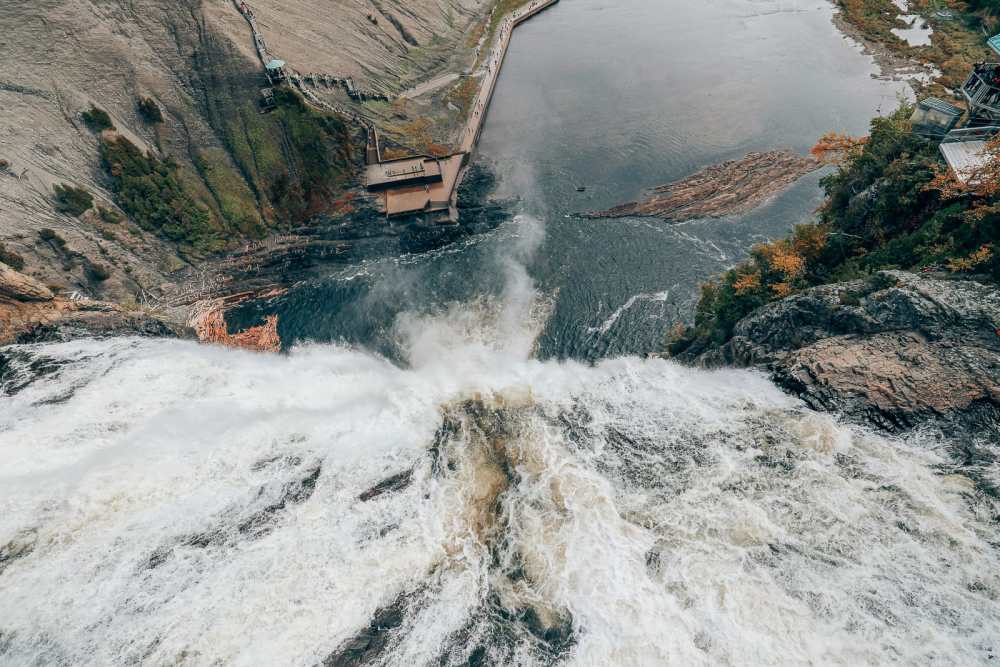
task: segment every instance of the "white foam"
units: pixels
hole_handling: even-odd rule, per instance
[[[597,327],[588,327],[589,333],[607,333],[618,321],[622,315],[636,304],[642,301],[657,302],[665,302],[669,297],[669,289],[664,291],[653,293],[640,293],[632,296],[623,304],[616,309],[602,324]]]
[[[520,265],[541,239],[528,220],[503,299],[454,306],[434,317],[403,317],[398,326],[412,365],[403,369],[363,351],[315,344],[275,357],[175,341],[120,339],[19,348],[63,362],[59,370],[3,401],[0,424],[0,547],[33,549],[0,572],[0,658],[10,664],[315,664],[369,624],[375,611],[407,593],[420,598],[378,664],[427,664],[445,653],[460,661],[487,634],[460,635],[495,591],[504,603],[572,618],[571,665],[983,663],[1000,633],[1000,570],[994,500],[981,496],[935,443],[878,438],[804,409],[755,372],[693,370],[663,360],[615,359],[595,365],[534,361],[530,352],[547,310]],[[498,445],[513,468],[507,491],[498,498],[502,540],[488,543],[465,523],[479,497],[468,473],[482,444],[463,428],[443,455],[455,466],[435,471],[430,450],[444,410],[471,396],[500,396],[506,439]],[[317,464],[322,468],[311,497],[273,509],[283,493]],[[389,476],[413,468],[411,486],[363,503],[358,495]],[[492,662],[546,663],[536,644],[522,642],[506,653],[491,645]],[[251,538],[239,527],[270,506],[271,531]],[[521,562],[523,580],[494,564]]]

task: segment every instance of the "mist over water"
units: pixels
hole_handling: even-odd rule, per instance
[[[0,662],[7,664],[410,664],[639,665],[672,664],[979,664],[994,656],[1000,624],[997,500],[964,473],[957,448],[938,438],[884,439],[808,411],[754,372],[687,369],[666,361],[622,357],[594,365],[536,359],[537,340],[552,313],[552,300],[537,289],[523,267],[543,243],[545,227],[538,219],[520,218],[509,255],[497,258],[506,276],[498,293],[430,315],[402,314],[392,327],[402,365],[360,349],[309,344],[277,357],[176,341],[130,339],[90,340],[9,349],[0,426]]]

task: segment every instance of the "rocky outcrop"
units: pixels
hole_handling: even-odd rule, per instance
[[[47,287],[35,279],[0,262],[0,345],[55,341],[84,336],[133,335],[178,337],[194,335],[187,328],[169,323],[143,311],[130,311],[112,303],[85,299],[75,300],[57,296]]]
[[[170,337],[193,337],[193,332],[185,327],[173,324],[141,311],[129,311],[111,303],[95,301],[74,301],[56,297],[48,301],[18,301],[0,298],[0,345],[57,341],[80,337],[99,337],[115,335],[128,335]]]
[[[686,178],[654,189],[646,199],[617,206],[608,210],[583,214],[588,218],[614,218],[639,216],[658,217],[666,221],[678,222],[696,218],[717,217],[747,212],[781,191],[806,174],[818,169],[821,165],[816,159],[786,151],[770,151],[762,153],[750,153],[743,158],[708,167]]]
[[[1000,289],[987,283],[884,270],[869,280],[818,287],[758,309],[736,325],[733,338],[722,347],[699,354],[694,361],[707,366],[727,364],[767,368],[776,382],[817,409],[841,413],[895,432],[930,422],[967,428],[975,432],[1000,435]]]
[[[54,295],[50,289],[33,278],[17,271],[5,264],[0,263],[0,296],[20,301],[47,301],[53,299]]]

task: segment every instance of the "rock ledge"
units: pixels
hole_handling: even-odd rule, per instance
[[[885,270],[866,280],[817,287],[761,308],[739,322],[731,340],[719,349],[708,350],[689,360],[704,366],[756,366],[768,370],[775,381],[816,409],[840,413],[894,432],[933,422],[1000,435],[1000,289],[984,282]]]

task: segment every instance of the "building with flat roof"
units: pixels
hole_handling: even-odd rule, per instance
[[[455,216],[452,210],[452,199],[463,162],[464,154],[457,154],[437,160],[440,178],[432,181],[421,183],[408,182],[394,183],[384,189],[386,215],[391,218],[423,213],[443,214],[450,218]]]
[[[442,170],[439,158],[427,156],[415,156],[366,165],[366,187],[371,191],[381,191],[389,188],[430,184],[442,181]]]
[[[940,146],[940,150],[955,177],[964,183],[974,180],[976,176],[994,158],[987,150],[987,143],[1000,133],[1000,127],[992,126],[968,128],[950,131]]]

